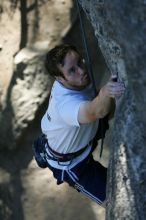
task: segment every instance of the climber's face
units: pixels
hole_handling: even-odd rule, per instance
[[[56,78],[66,87],[70,89],[82,90],[83,89],[88,85],[90,84],[90,79],[88,74],[87,71],[84,60],[83,60],[77,52],[73,51],[69,51],[66,55],[64,59],[64,63],[63,65],[61,64],[58,65],[59,70],[62,72],[64,77],[59,76],[59,77]]]

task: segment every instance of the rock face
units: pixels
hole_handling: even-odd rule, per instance
[[[30,122],[34,120],[37,111],[40,105],[41,106],[45,99],[48,95],[50,90],[51,80],[49,80],[49,77],[44,68],[44,52],[42,55],[40,52],[34,51],[31,49],[24,48],[16,56],[14,60],[14,73],[7,91],[3,104],[0,116],[0,124],[4,124],[1,128],[1,135],[0,146],[6,148],[12,149],[16,147],[16,143],[22,136],[24,131],[27,127]],[[49,84],[50,81],[50,86]]]
[[[122,1],[111,1],[79,0],[82,6],[95,30],[95,34],[98,39],[99,45],[104,56],[111,73],[118,72],[119,80],[124,79],[126,86],[126,91],[123,98],[121,100],[117,100],[117,111],[116,109],[113,137],[111,145],[111,155],[109,167],[108,194],[108,199],[106,219],[111,220],[118,219],[139,219],[144,220],[146,215],[146,146],[146,134],[145,130],[146,124],[146,116],[145,112],[146,106],[146,67],[145,63],[146,57],[145,30],[146,32],[146,3],[143,1],[130,1],[126,0]]]

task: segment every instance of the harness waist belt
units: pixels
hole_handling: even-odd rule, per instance
[[[49,156],[46,150],[47,155],[50,159],[58,161],[63,162],[69,161],[82,154],[92,142],[91,140],[87,145],[78,151],[71,153],[70,153],[65,154],[59,153],[55,151],[51,148],[50,147],[47,141],[47,149],[52,156],[51,158],[50,155]]]

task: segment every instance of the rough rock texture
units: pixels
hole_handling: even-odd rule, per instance
[[[80,1],[82,6],[93,26],[102,52],[109,68],[112,73],[118,72],[119,78],[124,80],[126,85],[126,91],[124,96],[121,100],[117,100],[117,109],[115,117],[115,123],[112,143],[111,146],[111,156],[109,168],[108,193],[108,199],[106,219],[119,219],[128,219],[135,220],[139,219],[144,220],[146,215],[146,135],[145,131],[146,123],[146,117],[145,113],[146,105],[146,67],[145,63],[146,57],[146,46],[145,42],[146,24],[146,5],[145,1],[127,0],[110,1],[110,0],[101,1],[89,0]]]
[[[15,57],[14,62],[15,67],[14,68],[14,73],[10,84],[6,94],[1,113],[0,118],[0,124],[4,124],[1,128],[1,135],[0,146],[6,148],[13,149],[16,145],[17,141],[21,138],[24,133],[24,130],[27,128],[31,121],[33,121],[38,110],[39,106],[41,106],[48,95],[51,82],[49,79],[49,77],[44,68],[44,53],[41,55],[40,51],[38,52],[34,50],[25,48],[20,51]],[[10,123],[6,123],[7,120]]]

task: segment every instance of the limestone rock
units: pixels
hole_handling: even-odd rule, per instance
[[[145,39],[146,21],[146,4],[142,1],[130,1],[126,0],[122,1],[94,1],[96,0],[87,1],[79,0],[82,6],[94,28],[102,53],[111,72],[112,73],[118,72],[119,79],[125,80],[126,87],[126,91],[122,99],[117,102],[117,110],[115,116],[115,124],[111,147],[111,156],[109,168],[108,196],[107,215],[107,220],[122,219],[129,219],[133,220],[138,219],[144,220],[146,215],[146,151],[146,134],[145,130],[146,124],[146,117],[144,109],[146,109],[146,67],[145,63],[146,57]]]
[[[0,146],[7,147],[11,149],[15,147],[16,143],[22,136],[24,131],[27,127],[34,119],[37,111],[47,97],[49,93],[51,84],[51,80],[49,76],[44,67],[45,52],[40,53],[40,51],[35,50],[31,48],[24,48],[17,54],[14,60],[14,74],[10,84],[7,91],[0,116],[0,124],[4,124],[0,129],[1,137],[0,142]],[[8,121],[10,123],[5,123]]]

